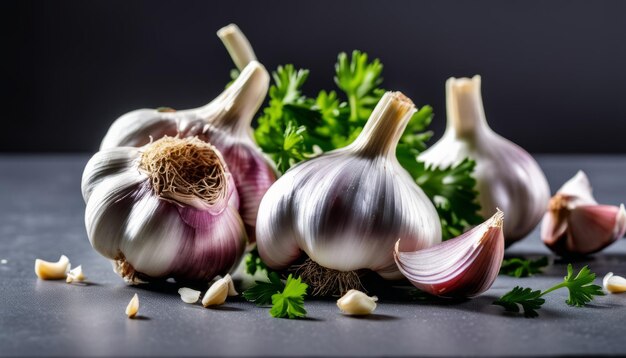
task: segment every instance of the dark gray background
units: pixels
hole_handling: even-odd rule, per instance
[[[626,125],[626,2],[614,1],[312,1],[88,1],[3,1],[0,6],[2,11],[2,129],[0,133],[0,152],[44,152],[95,151],[109,124],[120,115],[135,108],[169,106],[180,109],[202,105],[221,91],[233,66],[214,31],[231,22],[237,23],[250,39],[260,60],[270,69],[288,62],[312,70],[305,92],[313,94],[322,88],[334,88],[332,79],[337,52],[360,49],[383,61],[386,88],[405,91],[418,105],[432,104],[436,114],[433,129],[440,135],[444,125],[444,81],[450,76],[482,75],[487,117],[495,130],[533,152],[626,152],[622,138]]]

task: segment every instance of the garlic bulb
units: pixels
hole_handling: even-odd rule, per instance
[[[489,289],[497,277],[504,255],[503,219],[504,215],[499,209],[491,218],[460,236],[423,250],[408,252],[398,249],[404,239],[399,240],[394,255],[398,266],[403,275],[416,287],[431,294],[443,297],[473,297]]]
[[[584,172],[579,171],[575,176],[564,184],[550,201],[542,222],[541,235],[543,242],[553,251],[561,256],[576,255],[587,255],[601,250],[623,236],[626,231],[626,211],[623,204],[619,206],[599,205],[592,195],[592,189],[588,179]]]
[[[541,219],[550,196],[549,186],[542,170],[533,158],[523,149],[497,134],[488,126],[484,112],[481,95],[481,76],[475,76],[471,79],[465,78],[450,78],[446,83],[447,118],[447,128],[442,138],[430,148],[420,155],[419,159],[429,165],[444,167],[456,164],[467,157],[476,161],[474,175],[476,179],[482,216],[486,218],[499,208],[506,213],[507,224],[504,230],[504,235],[507,245],[523,238],[532,231]]]
[[[309,259],[299,272],[302,279],[312,286],[314,294],[342,293],[359,286],[358,273],[364,269],[376,272],[385,279],[397,279],[402,277],[393,259],[393,248],[398,237],[402,237],[402,250],[411,251],[429,247],[441,241],[440,223],[434,206],[396,159],[395,152],[397,143],[410,117],[416,110],[412,102],[400,92],[388,92],[381,99],[358,138],[346,147],[332,151],[294,166],[272,185],[261,202],[257,224],[257,247],[264,262],[273,269],[286,269],[297,260],[303,251]]]
[[[87,205],[85,219],[88,236],[93,247],[102,255],[115,261],[115,269],[127,282],[138,283],[143,279],[170,277],[193,280],[209,280],[218,275],[226,274],[239,262],[245,247],[246,235],[243,223],[237,211],[239,202],[233,180],[219,153],[213,146],[196,138],[181,138],[164,137],[141,148],[121,147],[106,149],[95,154],[88,163],[83,174],[82,193]]]

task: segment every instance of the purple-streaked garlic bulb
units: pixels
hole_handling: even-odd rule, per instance
[[[313,288],[313,294],[325,295],[359,288],[358,274],[363,270],[372,270],[387,280],[403,278],[393,259],[393,247],[398,238],[402,236],[401,249],[405,251],[419,250],[441,242],[441,228],[437,213],[433,205],[409,174],[400,165],[395,155],[396,145],[409,119],[416,109],[413,103],[400,92],[388,92],[380,100],[358,138],[346,147],[332,151],[294,166],[273,184],[261,202],[257,224],[257,247],[264,262],[273,269],[287,269],[305,253],[309,259],[297,269],[298,274]]]
[[[205,106],[194,109],[177,111],[169,108],[161,109],[142,109],[129,112],[115,121],[102,141],[101,150],[121,146],[131,146],[138,147],[165,136],[196,137],[212,144],[221,152],[234,179],[241,201],[240,212],[251,236],[253,236],[258,207],[262,197],[277,176],[273,163],[260,150],[253,139],[251,125],[252,119],[264,100],[269,84],[269,75],[263,66],[255,61],[251,61],[245,67],[235,81],[214,100]]]
[[[471,297],[478,295],[489,289],[497,277],[504,256],[503,213],[498,210],[494,215],[483,223],[457,237],[423,250],[408,252],[400,248],[403,239],[399,240],[394,254],[397,265],[404,276],[417,288],[433,295],[452,298]]]
[[[549,186],[545,176],[538,164],[525,150],[497,134],[488,126],[484,112],[481,94],[481,79],[479,75],[472,78],[451,78],[446,82],[447,128],[442,138],[430,148],[420,155],[419,159],[427,164],[442,167],[453,165],[468,157],[476,161],[474,176],[476,178],[482,217],[487,217],[499,208],[505,213],[507,225],[504,230],[505,243],[508,245],[525,237],[534,229],[541,219],[550,196]]]
[[[217,275],[225,275],[238,264],[243,254],[247,239],[243,222],[238,212],[239,201],[233,179],[219,151],[210,144],[193,137],[184,138],[164,137],[142,147],[116,147],[101,150],[92,157],[85,168],[81,185],[83,197],[86,203],[85,222],[89,239],[94,249],[113,262],[115,271],[129,283],[137,283],[154,278],[170,278],[189,280],[210,280]]]
[[[599,251],[611,244],[624,235],[626,231],[626,211],[623,204],[619,206],[605,205],[599,205],[592,195],[592,188],[588,179],[583,171],[579,171],[575,176],[564,184],[551,199],[547,210],[542,221],[541,236],[544,244],[554,252],[562,256],[579,256],[591,254]]]

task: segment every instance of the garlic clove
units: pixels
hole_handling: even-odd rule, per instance
[[[580,171],[564,184],[550,201],[547,211],[544,215],[541,230],[541,237],[544,244],[554,252],[562,256],[575,255],[588,255],[599,251],[611,244],[624,235],[626,228],[626,211],[623,206],[599,205],[593,197],[590,183],[584,172]]]
[[[35,259],[35,272],[38,277],[43,280],[52,280],[65,279],[68,271],[70,267],[70,263],[68,257],[63,254],[57,262],[50,262],[39,259]]]
[[[378,299],[375,295],[371,297],[360,291],[354,289],[350,289],[347,293],[337,300],[337,305],[344,314],[351,315],[368,315],[372,313],[375,309],[377,305],[376,303]]]
[[[68,283],[77,282],[81,282],[85,280],[85,278],[84,274],[82,270],[82,265],[80,265],[75,268],[70,270],[67,274],[66,281]]]
[[[185,287],[181,287],[178,291],[182,301],[186,303],[192,304],[198,301],[202,292],[195,290]]]
[[[626,279],[623,277],[614,275],[611,271],[603,278],[603,285],[606,291],[610,293],[621,293],[626,292]]]
[[[225,278],[228,284],[228,296],[236,296],[239,294],[236,289],[234,285],[234,282],[230,274],[227,274],[223,277]]]
[[[83,172],[83,176],[81,182],[81,188],[84,201],[88,200],[94,188],[103,180],[108,177],[124,172],[138,160],[139,152],[137,149],[122,148],[112,148],[111,150],[103,151],[96,153],[88,162]]]
[[[256,56],[248,40],[236,24],[230,24],[217,31],[217,35],[222,41],[233,61],[238,69],[241,70],[251,61],[256,60]]]
[[[202,305],[205,307],[220,305],[224,304],[229,292],[229,286],[228,279],[223,278],[213,283],[202,299]]]
[[[129,317],[127,318],[132,318],[136,317],[137,314],[139,309],[139,301],[138,296],[139,295],[135,294],[134,295],[127,306],[125,310],[125,314]]]
[[[498,210],[490,219],[458,237],[429,248],[412,252],[403,252],[398,249],[401,239],[397,242],[394,254],[397,265],[405,277],[417,288],[431,294],[443,297],[472,297],[480,294],[490,288],[497,276],[504,256],[503,212]]]
[[[488,125],[484,111],[481,90],[481,76],[475,76],[471,78],[451,78],[446,81],[447,126],[443,137],[431,147],[419,155],[418,159],[431,166],[444,167],[456,164],[468,157],[476,161],[474,176],[477,182],[476,186],[482,216],[487,217],[499,208],[506,213],[506,225],[504,235],[507,245],[524,238],[534,229],[541,220],[550,197],[550,192],[547,180],[542,170],[532,156],[520,147],[494,132]]]

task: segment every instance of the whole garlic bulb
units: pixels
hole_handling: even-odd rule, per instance
[[[626,211],[623,204],[619,206],[599,205],[592,195],[592,187],[587,177],[583,171],[579,171],[576,175],[564,184],[551,199],[547,211],[544,216],[541,229],[541,237],[545,245],[560,256],[587,255],[601,250],[611,244],[624,235],[626,231]]]
[[[446,81],[447,127],[442,139],[420,155],[419,159],[427,164],[442,167],[453,165],[468,157],[476,161],[475,175],[482,217],[488,217],[499,208],[505,213],[507,225],[503,228],[507,246],[523,238],[533,230],[541,219],[550,196],[549,186],[545,176],[538,164],[529,154],[520,147],[497,134],[488,126],[485,115],[481,95],[481,79],[479,75],[472,78],[451,78]]]
[[[238,197],[233,180],[219,152],[211,145],[194,137],[184,138],[164,137],[140,148],[122,147],[105,149],[95,154],[88,163],[83,173],[82,192],[86,205],[85,221],[89,239],[93,247],[102,255],[114,261],[114,268],[127,282],[138,283],[150,278],[173,278],[191,280],[209,280],[218,275],[224,275],[237,265],[243,254],[247,238],[243,223],[238,213]]]
[[[400,92],[388,92],[380,100],[359,137],[346,147],[332,151],[294,166],[273,184],[261,202],[257,224],[257,245],[261,258],[272,269],[283,269],[293,264],[304,252],[315,264],[338,273],[354,272],[363,269],[373,270],[386,279],[403,278],[394,261],[393,252],[395,242],[402,236],[401,247],[402,251],[412,251],[431,246],[441,241],[441,229],[437,213],[433,205],[407,172],[399,164],[395,155],[396,146],[410,117],[416,110],[412,102]],[[341,287],[343,291],[359,287]]]
[[[251,61],[243,70],[237,79],[214,100],[205,106],[196,109],[176,111],[171,109],[142,109],[129,112],[115,121],[102,141],[101,150],[121,146],[143,146],[152,140],[165,136],[196,137],[213,145],[221,152],[233,177],[241,199],[240,212],[243,220],[250,228],[249,233],[253,235],[258,206],[263,195],[276,178],[275,166],[259,149],[252,136],[251,121],[264,99],[269,85],[269,74],[259,62]]]

